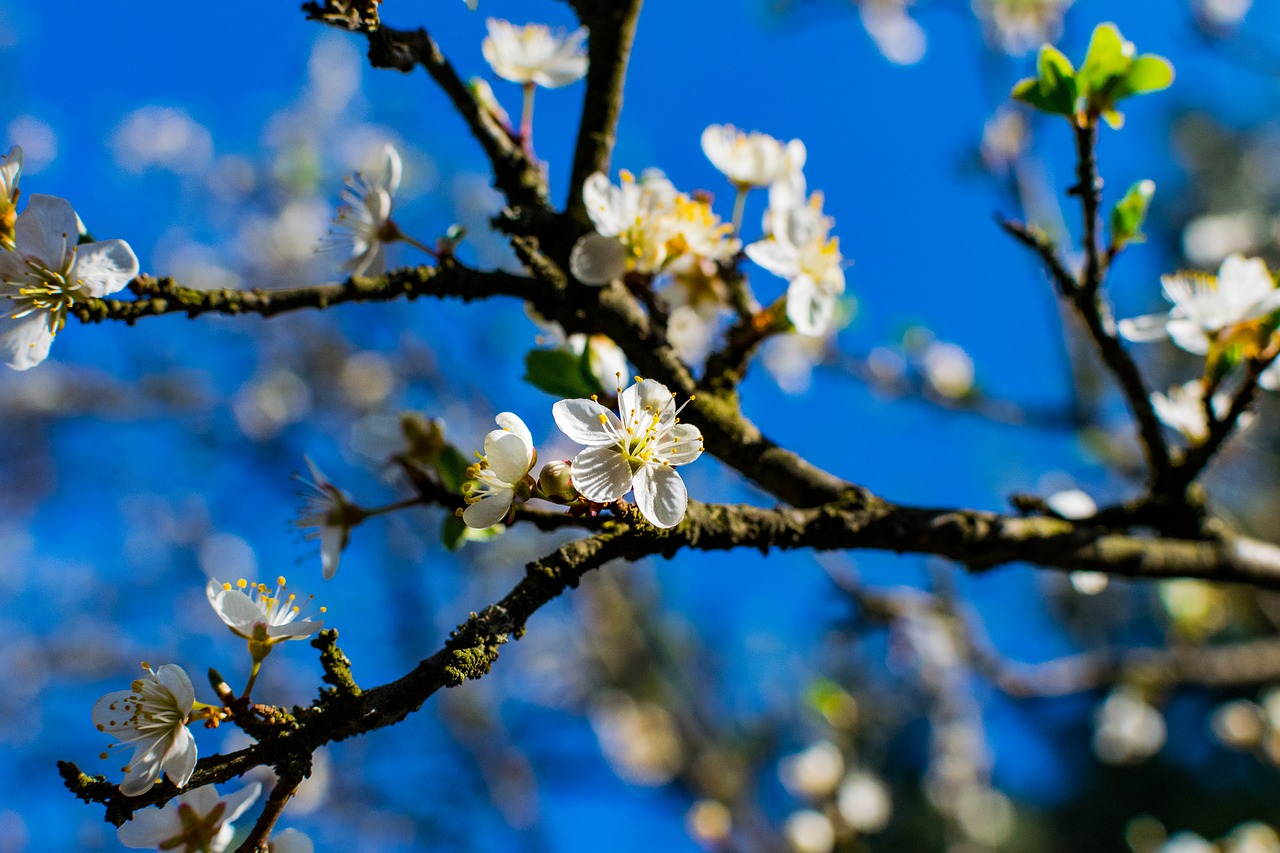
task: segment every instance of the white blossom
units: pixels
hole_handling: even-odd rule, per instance
[[[779,776],[785,788],[794,795],[817,799],[830,795],[838,786],[844,770],[844,760],[840,749],[831,741],[821,741],[794,755],[788,756],[780,761],[778,769]]]
[[[517,498],[523,500],[528,498],[532,484],[529,478],[529,472],[535,463],[537,456],[530,431],[521,419],[511,412],[502,412],[495,419],[500,428],[487,433],[484,443],[484,453],[480,462],[468,469],[469,482],[464,485],[465,499],[468,505],[462,514],[463,521],[471,528],[480,529],[491,527],[504,519]]]
[[[159,809],[146,809],[136,812],[132,818],[118,828],[118,840],[126,847],[137,849],[155,848],[176,853],[224,853],[234,835],[233,823],[255,802],[261,792],[261,783],[255,782],[234,793],[222,796],[209,784],[183,794]],[[278,848],[273,848],[279,853],[285,853]]]
[[[892,815],[892,800],[885,784],[871,772],[857,771],[848,775],[840,785],[837,796],[837,808],[844,821],[853,829],[862,833],[874,833],[883,830],[888,824]]]
[[[798,140],[793,141],[792,162],[788,161],[788,147],[774,137],[758,132],[745,133],[730,125],[710,125],[704,131],[701,138],[702,150],[714,167],[740,189],[769,186],[783,177],[791,175],[791,169],[803,167],[804,147]],[[798,167],[794,162],[798,155]]]
[[[383,147],[383,164],[379,174],[371,179],[358,172],[348,178],[334,224],[345,235],[336,239],[345,248],[350,247],[351,257],[341,265],[353,275],[378,275],[385,270],[385,246],[401,237],[400,233],[392,218],[395,195],[401,182],[402,160],[396,148],[389,143]]]
[[[829,237],[832,219],[822,214],[822,194],[814,193],[808,204],[770,210],[765,219],[769,237],[746,246],[746,255],[758,265],[789,281],[786,299],[787,316],[801,335],[815,336],[825,334],[834,316],[837,299],[845,290],[843,257],[839,250],[837,238]]]
[[[193,772],[197,757],[195,741],[187,726],[189,716],[195,705],[194,689],[188,676],[180,666],[171,663],[152,670],[144,664],[145,674],[132,682],[131,689],[105,694],[94,706],[91,715],[96,728],[117,738],[123,744],[134,744],[134,754],[125,769],[126,775],[119,789],[127,796],[137,796],[149,790],[164,772],[179,788],[186,785]]]
[[[70,203],[63,198],[34,194],[14,225],[14,251],[0,252],[0,343],[0,360],[13,369],[26,370],[45,360],[55,335],[64,327],[67,314],[73,305],[92,297],[102,297],[121,290],[139,271],[138,261],[129,245],[121,240],[110,240],[77,246],[79,230],[77,217]],[[0,174],[13,165],[7,162]]]
[[[337,571],[342,551],[349,542],[351,529],[363,521],[367,512],[352,502],[346,492],[331,483],[317,466],[308,458],[304,457],[311,475],[311,481],[296,475],[297,480],[309,491],[303,495],[303,505],[295,524],[302,529],[316,528],[306,535],[308,539],[320,538],[322,571],[326,580],[332,579]]]
[[[313,621],[310,617],[300,618],[302,609],[295,594],[288,592],[285,577],[279,577],[275,588],[241,579],[234,585],[210,578],[206,587],[207,597],[216,614],[235,634],[254,643],[270,646],[284,641],[305,639],[323,628],[323,621]]]
[[[1162,281],[1165,296],[1174,306],[1167,314],[1148,315],[1120,321],[1119,334],[1132,341],[1148,341],[1168,337],[1184,350],[1197,354],[1207,354],[1222,332],[1242,324],[1260,319],[1280,308],[1280,294],[1263,260],[1234,254],[1224,259],[1217,276],[1186,272],[1163,276]]]
[[[702,435],[696,426],[680,422],[672,394],[666,386],[654,380],[641,380],[619,393],[617,416],[593,399],[561,400],[554,405],[553,414],[558,427],[573,440],[588,447],[573,459],[573,484],[586,499],[601,503],[613,502],[633,489],[636,503],[644,517],[657,527],[673,527],[683,518],[687,504],[687,490],[675,467],[695,461],[703,450]]]
[[[1197,379],[1178,386],[1171,387],[1167,395],[1152,391],[1150,398],[1155,413],[1162,423],[1178,432],[1185,438],[1195,443],[1203,442],[1207,438],[1209,429],[1204,405],[1202,380]],[[1230,409],[1230,399],[1225,393],[1214,394],[1212,406],[1215,417],[1220,418]],[[1252,413],[1245,412],[1237,422],[1238,428],[1246,428],[1252,422]]]
[[[567,34],[562,30],[553,33],[548,26],[541,24],[515,25],[502,19],[490,18],[486,21],[488,34],[482,43],[483,56],[497,74],[504,79],[521,84],[534,84],[549,88],[566,86],[582,78],[586,72],[588,61],[583,43],[587,36],[586,27]]]
[[[605,174],[596,171],[584,181],[583,201],[596,231],[579,239],[573,248],[570,259],[571,272],[581,282],[594,285],[607,283],[622,276],[629,268],[642,273],[657,272],[668,258],[668,241],[672,235],[670,213],[678,192],[659,170],[646,170],[638,181],[630,171],[622,170],[619,185],[613,185]]]
[[[1113,691],[1096,710],[1093,748],[1099,759],[1109,764],[1124,764],[1140,762],[1155,754],[1165,744],[1167,726],[1161,713],[1132,688],[1122,687]]]

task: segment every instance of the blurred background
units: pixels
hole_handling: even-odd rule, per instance
[[[1280,597],[1193,582],[1132,585],[1017,566],[969,577],[943,561],[870,553],[828,555],[731,553],[608,567],[539,613],[486,679],[438,695],[403,725],[321,750],[313,776],[281,822],[307,831],[321,851],[832,850],[1280,852]],[[698,148],[704,126],[724,122],[807,143],[809,188],[823,191],[850,267],[840,330],[828,339],[777,338],[766,348],[742,390],[745,412],[777,441],[894,501],[1003,510],[1015,492],[1052,497],[1065,515],[1135,495],[1141,459],[1120,402],[1030,256],[1001,233],[992,215],[1024,218],[1067,240],[1079,217],[1063,193],[1073,169],[1069,128],[1011,106],[1007,94],[1047,38],[1079,61],[1094,24],[1113,19],[1140,50],[1170,57],[1179,75],[1172,90],[1128,102],[1124,131],[1103,130],[1099,156],[1108,206],[1140,178],[1157,182],[1146,243],[1125,251],[1109,281],[1119,317],[1161,310],[1158,275],[1179,268],[1214,269],[1232,251],[1280,259],[1280,6],[1245,0],[791,0],[703,3],[650,0],[641,17],[614,168],[662,168],[681,190],[707,190],[727,218],[733,193]],[[408,495],[387,460],[402,447],[401,412],[442,419],[447,438],[469,455],[503,409],[525,418],[546,461],[576,452],[551,422],[551,398],[522,381],[525,352],[557,341],[515,304],[423,301],[258,318],[154,318],[136,326],[67,327],[42,367],[0,377],[0,592],[0,852],[120,849],[113,828],[62,788],[55,760],[118,776],[88,715],[95,699],[133,678],[139,661],[183,664],[208,702],[207,666],[241,684],[250,660],[205,602],[204,580],[283,576],[324,604],[363,685],[389,681],[437,649],[452,627],[508,590],[562,536],[519,531],[445,550],[442,511],[406,510],[357,528],[334,581],[322,582],[317,548],[294,527],[304,453],[366,507]],[[469,228],[460,258],[490,269],[515,263],[485,222],[499,207],[477,147],[427,76],[367,69],[360,38],[305,21],[293,4],[256,4],[251,16],[217,4],[0,2],[0,135],[25,149],[21,190],[67,196],[97,239],[128,239],[147,271],[199,287],[283,287],[337,280],[343,255],[322,245],[346,174],[372,167],[387,140],[405,156],[397,222],[429,244],[455,223]],[[1280,410],[1264,398],[1255,427],[1232,441],[1207,478],[1219,510],[1251,535],[1279,540]],[[519,87],[493,78],[479,53],[486,15],[572,26],[565,3],[387,1],[382,16],[391,27],[428,27],[463,75],[486,77],[509,112],[519,113]],[[582,86],[539,92],[534,138],[562,201]],[[283,706],[311,701],[320,682],[314,651],[297,643],[267,660],[254,697]],[[686,472],[691,496],[704,501],[769,501],[709,456]],[[1136,350],[1153,388],[1192,379],[1197,366],[1165,344]],[[243,736],[229,728],[195,732],[202,756],[241,747]],[[756,269],[752,285],[771,300],[786,284]],[[743,230],[754,238],[765,199],[755,194]],[[392,264],[423,262],[411,249],[392,248]]]

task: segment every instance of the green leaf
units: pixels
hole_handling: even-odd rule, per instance
[[[1141,232],[1155,189],[1155,183],[1149,180],[1142,180],[1133,184],[1122,199],[1112,209],[1110,218],[1111,240],[1112,246],[1118,249],[1131,242],[1143,242],[1146,236]]]
[[[1046,44],[1041,49],[1038,59],[1039,76],[1022,80],[1014,88],[1012,94],[1014,98],[1023,101],[1044,112],[1069,116],[1075,111],[1076,85],[1073,66],[1067,57],[1051,45]]]
[[[1128,71],[1132,61],[1134,46],[1123,38],[1118,29],[1113,23],[1103,23],[1094,28],[1085,60],[1077,76],[1080,92],[1084,96],[1092,98],[1095,94],[1104,92],[1115,78],[1121,77]]]
[[[1162,90],[1169,87],[1174,79],[1174,68],[1167,59],[1153,54],[1145,54],[1134,59],[1129,68],[1117,84],[1112,93],[1114,100],[1136,95]]]
[[[470,464],[467,459],[458,449],[451,445],[445,445],[435,463],[444,487],[453,493],[460,495],[463,483],[467,480],[466,471]]]
[[[449,515],[443,523],[441,531],[441,542],[447,551],[456,551],[466,542],[467,526],[458,515]]]
[[[546,350],[531,350],[525,357],[526,375],[523,379],[546,393],[563,398],[575,398],[588,397],[599,392],[598,382],[590,372],[587,351],[580,355],[561,349]]]

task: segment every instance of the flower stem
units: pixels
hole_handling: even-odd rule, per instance
[[[732,226],[734,234],[739,234],[744,213],[746,199],[749,192],[749,187],[739,185],[738,188],[732,218]]]
[[[253,664],[248,680],[242,694],[242,699],[248,700],[259,673],[261,663],[261,659],[255,657]]]
[[[532,156],[533,150],[532,128],[534,104],[534,97],[536,89],[536,83],[528,82],[523,85],[523,103],[520,130],[521,141],[526,153]]]
[[[372,517],[423,504],[425,502],[419,497],[409,498],[383,506],[370,509],[365,509],[365,518]]]
[[[398,238],[400,241],[418,249],[434,259],[439,260],[440,255],[438,251],[429,247],[420,241],[400,231]]]

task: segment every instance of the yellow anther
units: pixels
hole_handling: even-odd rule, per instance
[[[222,587],[225,591],[229,591],[232,589],[232,585],[228,582],[223,582]]]
[[[321,613],[326,613],[327,611],[327,607],[323,606],[322,605],[319,609],[320,614]]]
[[[150,671],[151,668],[148,662],[142,661],[140,665],[145,670]],[[133,689],[138,689],[137,687]]]
[[[599,422],[603,425],[607,425],[608,421],[607,416],[603,413],[598,415]]]
[[[236,582],[236,586],[240,589],[245,589],[248,585],[248,581],[242,578]]]
[[[277,581],[278,586],[283,586],[286,584],[286,580],[284,576],[278,576]]]

